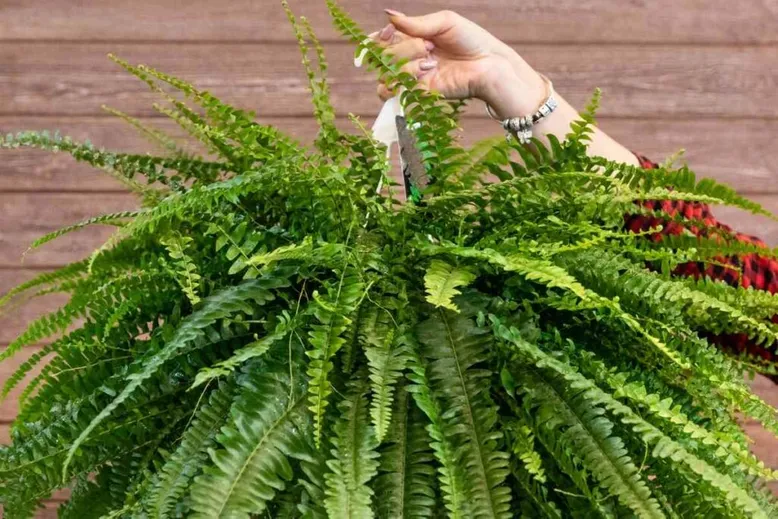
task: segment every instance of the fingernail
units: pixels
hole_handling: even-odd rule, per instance
[[[380,32],[381,31],[376,31],[368,35],[368,38],[371,39],[375,39],[379,36]]]
[[[438,66],[438,61],[436,60],[425,60],[421,62],[419,66],[420,70],[424,71],[428,71],[433,69]]]
[[[425,41],[425,48],[428,52],[433,50],[435,48],[435,44],[433,42],[429,41]]]
[[[397,16],[405,16],[403,13],[392,9],[385,9],[385,13],[392,17]]]
[[[386,41],[390,40],[393,36],[395,32],[395,28],[393,24],[389,24],[380,31],[379,36],[380,39]]]

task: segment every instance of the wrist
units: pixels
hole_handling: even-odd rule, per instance
[[[535,112],[548,96],[547,86],[542,77],[528,65],[514,64],[503,58],[496,61],[495,66],[485,75],[479,98],[488,104],[500,118],[504,119],[514,117],[529,115]]]

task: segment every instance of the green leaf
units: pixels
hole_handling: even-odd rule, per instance
[[[205,469],[205,473],[197,478],[191,490],[193,517],[203,518],[222,517],[245,517],[264,511],[277,492],[285,489],[294,474],[290,458],[306,458],[309,451],[310,421],[305,410],[305,388],[302,376],[290,381],[287,366],[265,364],[259,369],[249,370],[241,382],[237,399],[230,412],[230,418],[217,437],[220,449],[211,451],[212,466]]]
[[[380,453],[379,475],[374,479],[373,486],[378,517],[391,518],[418,518],[433,517],[435,504],[435,492],[433,484],[435,472],[432,462],[434,458],[426,431],[427,421],[425,416],[415,405],[405,388],[398,388],[394,404],[392,428]]]
[[[326,484],[326,494],[325,505],[330,518],[367,519],[374,516],[371,503],[373,492],[368,484],[377,472],[378,463],[377,442],[373,428],[369,423],[367,409],[367,384],[362,380],[357,380],[352,385],[347,396],[338,406],[341,418],[334,425],[334,435],[331,439],[333,447],[331,451],[332,457],[327,463],[330,472],[325,476]]]
[[[92,431],[128,398],[169,359],[191,344],[204,333],[206,328],[218,320],[226,318],[238,312],[252,313],[254,305],[262,305],[273,300],[274,296],[271,290],[286,286],[289,281],[280,277],[268,277],[251,281],[232,287],[206,299],[202,307],[183,322],[172,338],[161,351],[144,357],[137,361],[134,372],[127,377],[129,381],[122,391],[87,425],[70,447],[62,469],[63,479],[67,477],[68,466],[82,444],[89,436]]]
[[[442,400],[446,425],[445,432],[462,455],[459,462],[464,464],[467,478],[464,482],[471,505],[480,517],[510,517],[511,492],[505,482],[508,472],[508,455],[497,448],[503,435],[497,428],[498,417],[496,407],[488,393],[488,372],[484,368],[491,342],[489,335],[477,327],[471,319],[439,309],[426,321],[419,324],[418,331],[423,353],[430,363],[430,379],[436,392]]]
[[[364,286],[359,278],[344,271],[335,285],[330,287],[327,296],[318,295],[314,297],[314,314],[319,323],[311,326],[308,333],[311,347],[306,353],[310,360],[308,365],[309,387],[309,409],[313,414],[315,435],[317,447],[320,446],[325,412],[329,402],[328,398],[332,392],[332,384],[328,377],[333,368],[332,359],[345,342],[343,335],[352,322],[350,316],[357,308]]]
[[[427,301],[435,306],[440,307],[447,308],[454,311],[459,311],[452,299],[461,293],[457,288],[468,285],[474,280],[476,276],[466,269],[452,266],[440,260],[434,259],[431,263],[424,277],[425,285],[427,292]]]
[[[182,436],[179,444],[160,470],[160,477],[156,482],[151,492],[152,513],[154,517],[166,517],[171,515],[176,506],[186,494],[192,480],[204,467],[208,458],[208,450],[215,446],[217,434],[227,418],[235,390],[234,383],[228,382],[213,390],[208,397],[208,402],[196,411],[196,415]]]

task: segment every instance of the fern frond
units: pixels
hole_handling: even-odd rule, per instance
[[[392,415],[392,430],[385,440],[385,445],[380,452],[379,472],[373,483],[378,517],[418,518],[432,517],[434,512],[435,494],[433,483],[435,471],[431,464],[434,457],[429,445],[429,438],[425,429],[428,422],[423,414],[414,404],[405,388],[398,388]]]
[[[45,315],[32,322],[24,332],[7,346],[0,354],[0,361],[6,360],[20,351],[23,347],[37,342],[62,332],[78,318],[82,316],[86,305],[87,301],[81,298],[73,299],[61,308],[51,313]]]
[[[317,447],[321,445],[321,436],[324,424],[324,415],[329,403],[329,397],[332,392],[332,384],[328,377],[333,368],[332,358],[345,342],[343,335],[351,323],[350,315],[356,310],[363,291],[364,286],[359,278],[346,270],[344,270],[335,284],[329,287],[327,296],[315,295],[313,303],[317,307],[312,311],[320,324],[312,325],[308,333],[311,347],[306,353],[310,360],[308,367],[309,387],[309,409],[313,413],[314,429]]]
[[[261,305],[275,298],[271,290],[286,286],[288,282],[285,278],[271,276],[266,278],[249,281],[211,296],[204,301],[203,307],[186,319],[177,330],[175,335],[162,351],[137,360],[136,372],[129,377],[129,381],[122,391],[86,426],[70,447],[62,468],[63,480],[66,476],[69,464],[76,454],[79,447],[89,436],[92,431],[128,398],[144,381],[150,377],[170,358],[189,345],[204,333],[205,329],[218,320],[226,318],[238,312],[252,313],[252,304]]]
[[[61,228],[51,233],[45,235],[37,239],[30,244],[29,249],[35,249],[66,234],[89,226],[98,224],[105,225],[122,226],[124,220],[133,218],[141,214],[141,211],[126,211],[122,212],[108,214],[97,216],[69,226]]]
[[[751,201],[740,195],[732,188],[708,178],[697,181],[694,174],[685,166],[675,170],[662,168],[647,170],[637,166],[623,164],[597,157],[594,162],[604,169],[604,174],[617,179],[630,186],[639,186],[647,191],[656,186],[669,186],[680,192],[719,199],[725,204],[737,207],[755,214],[760,214],[775,220],[776,216],[756,202]]]
[[[4,383],[0,394],[0,398],[6,398],[9,394],[25,377],[33,369],[42,362],[45,357],[55,351],[59,344],[55,341],[43,347],[38,351],[33,354],[24,362],[14,372]],[[33,380],[31,384],[36,383]]]
[[[540,420],[544,427],[555,429],[566,427],[562,437],[580,460],[609,492],[615,494],[624,505],[632,510],[638,517],[653,518],[661,518],[665,517],[647,485],[641,477],[635,462],[631,459],[622,439],[612,434],[614,424],[602,415],[602,410],[574,394],[568,394],[552,379],[545,379],[538,375],[522,373],[533,383],[527,386],[528,395],[538,408],[536,412],[541,415]]]
[[[458,312],[459,310],[453,302],[453,298],[462,293],[457,288],[469,285],[475,279],[475,275],[465,268],[455,267],[440,260],[433,259],[427,271],[424,278],[427,294],[427,301],[437,307],[441,307]]]
[[[409,74],[399,71],[403,63],[399,63],[366,35],[333,0],[327,0],[327,5],[334,24],[339,31],[361,50],[365,52],[365,57],[369,67],[378,71],[380,78],[385,81],[390,88],[404,88],[401,99],[411,130],[415,135],[428,173],[433,176],[433,180],[443,182],[460,169],[465,161],[465,153],[451,133],[456,127],[457,109],[444,101],[439,93],[422,90],[418,87],[416,78]],[[428,191],[434,193],[435,188],[429,186]]]
[[[412,394],[415,402],[418,407],[428,418],[430,422],[426,427],[430,440],[430,445],[438,462],[439,483],[443,496],[444,505],[450,516],[456,519],[468,517],[470,507],[465,489],[465,482],[466,472],[461,465],[460,460],[461,455],[450,438],[444,433],[446,426],[439,398],[433,392],[428,374],[427,366],[418,351],[418,346],[414,344],[411,350],[411,373],[408,377],[413,384],[407,390]]]
[[[177,267],[176,273],[183,291],[186,295],[192,305],[195,306],[202,300],[199,295],[202,276],[198,272],[197,266],[193,260],[187,253],[187,248],[193,244],[194,239],[190,237],[181,235],[170,235],[159,241],[166,247],[169,255]]]
[[[443,310],[439,310],[426,321],[420,324],[418,332],[424,355],[430,362],[430,379],[445,403],[444,414],[447,418],[447,428],[452,436],[452,441],[462,452],[461,462],[467,469],[469,476],[465,483],[475,515],[486,517],[510,517],[511,490],[504,484],[508,473],[508,455],[497,448],[503,434],[496,430],[497,414],[495,406],[487,392],[487,377],[491,374],[482,366],[486,361],[490,338],[469,319]]]
[[[235,390],[234,383],[229,380],[211,392],[205,405],[197,410],[193,420],[182,436],[179,444],[161,468],[159,477],[150,493],[151,512],[154,517],[168,517],[186,493],[190,483],[206,464],[209,449],[216,445],[217,434],[227,418]]]
[[[86,261],[79,261],[67,265],[56,270],[44,272],[25,282],[13,288],[0,297],[0,310],[11,301],[15,298],[35,288],[42,288],[59,283],[64,284],[82,277],[86,271]]]
[[[258,338],[236,350],[230,357],[214,365],[200,370],[195,378],[192,388],[197,387],[216,378],[229,376],[241,365],[250,360],[262,357],[276,344],[284,339],[298,327],[298,323],[287,315],[283,315],[278,318],[279,322],[271,332],[262,337]]]
[[[764,510],[761,504],[730,478],[691,453],[676,441],[664,434],[653,425],[647,422],[628,407],[609,395],[569,366],[552,358],[538,348],[522,340],[515,329],[509,330],[503,327],[496,330],[500,337],[529,357],[536,366],[542,370],[549,370],[567,382],[574,391],[580,403],[585,403],[595,409],[599,406],[606,408],[650,445],[653,445],[652,456],[663,459],[668,458],[685,465],[692,472],[740,507],[745,512],[754,517],[768,518],[770,512]],[[631,481],[638,493],[632,496],[626,495],[624,502],[637,512],[637,507],[648,516],[664,517],[654,513],[659,511],[657,501],[650,497],[650,492],[645,484],[639,485],[634,477],[638,470],[632,463],[621,467],[620,472]],[[626,457],[622,444],[608,457],[613,460]],[[588,410],[589,416],[602,423],[601,414]],[[558,413],[558,408],[550,408],[549,414]],[[609,435],[609,428],[599,429]],[[548,384],[548,388],[557,392],[552,384]],[[633,500],[637,497],[643,497],[641,501]],[[590,427],[590,432],[598,432]],[[621,492],[622,488],[613,491]],[[605,435],[600,442],[605,441]]]
[[[207,468],[202,476],[197,477],[191,491],[193,517],[207,518],[227,516],[248,518],[251,514],[263,512],[278,490],[283,490],[293,474],[290,458],[305,456],[307,451],[305,444],[311,424],[305,412],[305,389],[303,377],[289,379],[287,366],[264,364],[262,370],[249,370],[241,381],[237,399],[230,412],[230,420],[222,429],[217,438],[220,448],[211,454],[213,466]]]
[[[101,108],[106,112],[117,117],[135,128],[139,134],[146,138],[150,143],[158,146],[161,150],[165,151],[174,156],[195,158],[180,147],[176,140],[163,131],[145,124],[141,121],[123,112],[104,105]]]
[[[132,179],[138,174],[144,175],[150,184],[157,183],[172,187],[179,188],[179,182],[168,175],[168,171],[172,170],[190,177],[213,177],[224,171],[232,169],[229,165],[216,162],[209,162],[186,158],[168,158],[110,152],[96,148],[88,143],[83,144],[77,143],[67,137],[53,136],[46,133],[25,132],[0,139],[0,148],[12,148],[27,147],[55,151],[65,151],[78,161],[85,162],[97,168],[108,168],[121,174],[127,178]]]
[[[340,137],[340,133],[335,126],[335,113],[330,101],[329,85],[326,79],[327,64],[322,47],[307,19],[302,17],[299,24],[294,14],[286,1],[282,1],[282,5],[295,35],[302,57],[302,62],[309,80],[309,87],[312,97],[315,117],[319,126],[319,134],[316,140],[316,145],[319,150],[336,160],[340,151],[336,144]],[[319,68],[319,78],[314,70],[308,56],[309,48],[306,38],[310,40],[315,49]]]
[[[338,406],[342,417],[334,425],[333,447],[331,453],[333,457],[327,462],[330,472],[325,476],[326,486],[326,494],[325,505],[330,518],[366,519],[373,517],[372,502],[373,492],[368,484],[377,472],[379,455],[376,450],[378,445],[373,427],[369,423],[368,415],[367,384],[363,378],[352,383],[348,394]]]
[[[371,330],[361,332],[367,335],[364,351],[368,366],[372,397],[370,409],[370,414],[375,431],[377,441],[381,444],[389,430],[392,418],[392,403],[394,399],[396,386],[407,364],[410,331],[406,325],[397,326],[389,321],[390,316],[383,316],[388,310],[373,308],[372,312],[378,315],[370,319],[376,326]]]

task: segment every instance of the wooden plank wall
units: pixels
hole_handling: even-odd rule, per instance
[[[376,0],[343,0],[342,5],[370,30],[381,28],[384,6],[416,15],[448,7],[468,16],[513,45],[528,61],[553,79],[559,91],[580,107],[598,85],[605,92],[600,125],[629,147],[660,159],[684,147],[689,164],[701,174],[726,181],[778,213],[778,162],[772,155],[778,135],[778,7],[776,0],[742,0],[735,5],[725,0],[653,0],[649,2],[616,0],[495,0],[476,2],[469,0],[394,0],[390,6]],[[137,0],[128,3],[115,0],[0,0],[0,133],[26,129],[53,129],[112,148],[145,151],[145,142],[99,108],[104,103],[169,128],[152,108],[154,95],[104,57],[110,51],[130,61],[146,63],[189,80],[238,105],[256,110],[262,118],[309,141],[315,131],[299,56],[283,13],[276,0],[187,0]],[[33,152],[4,151],[0,153],[0,293],[35,274],[84,256],[107,236],[103,230],[86,230],[20,259],[30,241],[42,233],[99,213],[129,208],[136,204],[115,181],[75,164],[64,156]],[[323,0],[291,0],[293,7],[312,21],[326,45],[331,65],[334,103],[341,114],[353,112],[368,119],[380,109],[371,76],[352,67],[352,50],[330,27]],[[718,216],[738,229],[761,236],[778,246],[778,224],[728,209]],[[0,317],[0,345],[7,344],[29,319],[61,301],[51,300],[22,307],[13,318]],[[466,141],[499,132],[495,124],[484,117],[480,106],[472,107],[465,122]],[[778,466],[778,447],[756,428],[751,429],[759,438],[755,447],[774,466]],[[12,399],[0,404],[0,442],[7,440],[8,424],[17,409]],[[31,347],[19,358],[0,367],[0,381],[37,348]],[[758,390],[776,401],[773,385],[760,381]],[[52,515],[56,501],[41,514]]]

